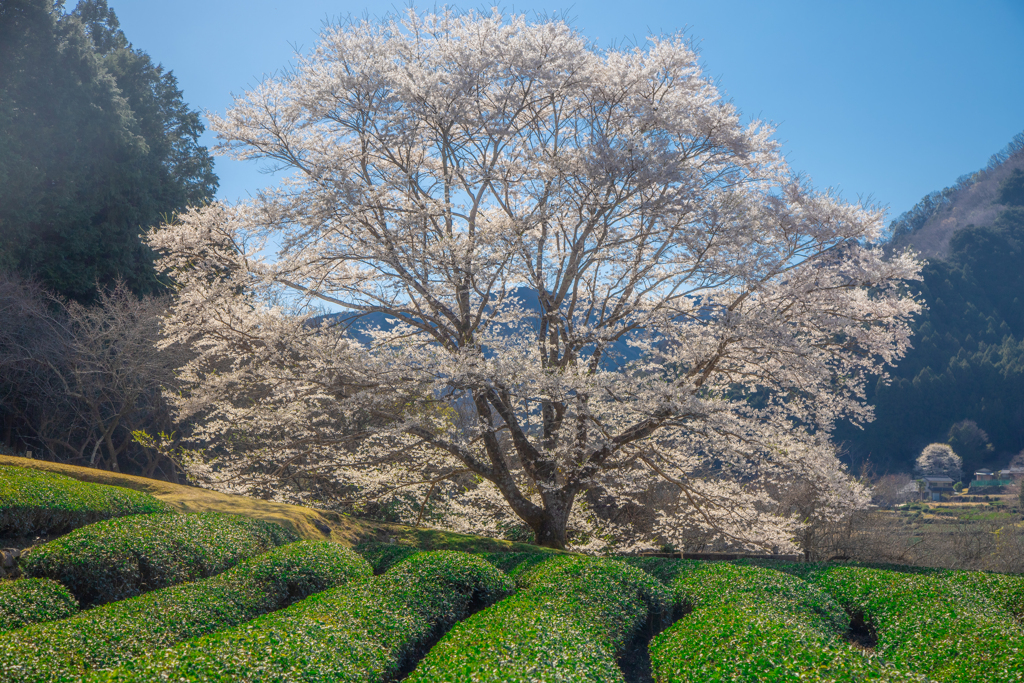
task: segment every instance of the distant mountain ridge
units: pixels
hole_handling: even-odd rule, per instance
[[[383,313],[378,312],[363,314],[352,312],[337,312],[314,317],[310,320],[311,324],[327,322],[345,327],[348,335],[361,344],[366,345],[370,342],[370,337],[366,330],[377,327],[386,331],[391,330],[398,321]],[[601,365],[604,370],[611,370],[640,357],[639,350],[629,345],[629,339],[643,333],[638,331],[626,335],[609,346],[604,355]],[[539,329],[540,316],[541,310],[537,290],[522,286],[514,290],[512,294],[526,310],[535,314],[530,316],[526,320],[533,323],[535,329]],[[584,347],[584,353],[590,352],[593,347]],[[483,353],[488,354],[487,348]]]
[[[962,176],[951,186],[927,195],[912,208],[891,222],[888,229],[890,245],[897,251],[909,246],[924,258],[948,258],[950,251],[950,240],[956,232],[969,226],[990,225],[1007,206],[995,202],[1001,185],[1016,169],[1024,169],[1024,130],[1013,138],[1003,149],[992,156],[985,168]]]

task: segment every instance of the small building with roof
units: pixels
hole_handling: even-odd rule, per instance
[[[939,501],[942,499],[942,495],[951,495],[955,493],[953,486],[954,481],[951,477],[945,476],[924,476],[920,480],[923,484],[923,497],[928,500]]]
[[[989,481],[993,480],[997,478],[994,472],[986,468],[978,469],[974,474],[975,481]]]
[[[999,471],[998,478],[1002,480],[1006,480],[1015,481],[1024,479],[1024,467],[1008,467]]]
[[[999,494],[1004,493],[1003,487],[1009,486],[1016,481],[1024,480],[1024,467],[1011,466],[994,472],[984,468],[977,470],[974,474],[974,479],[970,483],[969,490],[970,494]]]

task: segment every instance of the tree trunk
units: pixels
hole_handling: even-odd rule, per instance
[[[558,525],[556,521],[546,516],[544,520],[538,525],[533,527],[533,531],[535,536],[535,543],[539,546],[564,550],[566,543],[565,523]]]
[[[539,546],[563,550],[566,546],[566,529],[571,504],[546,507],[543,513],[537,521],[531,525],[535,538],[535,543]]]

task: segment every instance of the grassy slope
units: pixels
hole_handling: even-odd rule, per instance
[[[427,550],[438,549],[463,550],[473,552],[514,551],[536,551],[536,546],[482,537],[373,521],[305,507],[255,499],[244,496],[225,494],[204,489],[107,471],[25,458],[0,455],[0,465],[18,466],[55,472],[83,481],[119,486],[146,492],[167,503],[179,512],[226,512],[278,523],[294,531],[303,538],[313,540],[329,539],[349,547],[371,541],[401,543]]]

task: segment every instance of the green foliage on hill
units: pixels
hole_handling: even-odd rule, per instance
[[[651,643],[652,670],[657,683],[695,683],[707,681],[854,681],[915,680],[890,671],[842,641],[840,637],[849,627],[850,618],[835,601],[822,591],[799,578],[766,568],[717,563],[708,564],[680,575],[673,584],[677,601],[692,611]]]
[[[144,492],[113,486],[83,482],[59,474],[24,468],[0,466],[0,536],[20,536],[32,534],[58,534],[102,520],[130,515],[174,512],[169,505]]]
[[[356,548],[356,550],[371,567],[375,575],[382,574],[396,564],[422,551],[418,548],[406,545],[381,543],[370,543]]]
[[[0,270],[13,269],[41,280],[50,290],[83,302],[92,301],[97,283],[108,286],[120,277],[136,292],[151,292],[158,286],[151,255],[139,238],[140,231],[158,223],[162,216],[211,200],[218,185],[209,153],[197,143],[203,128],[198,113],[187,108],[174,76],[129,43],[105,0],[82,0],[70,15],[52,0],[6,0],[0,7]]]
[[[1024,206],[1024,170],[1017,168],[1012,173],[1010,177],[1005,180],[1000,188],[1000,193],[996,200],[998,203],[1009,206]]]
[[[71,615],[75,600],[58,583],[34,579],[0,583],[0,632],[6,605],[23,622],[0,637],[0,681],[296,680],[514,681],[519,680],[624,681],[628,655],[684,610],[689,612],[650,644],[654,678],[659,683],[754,680],[915,681],[924,675],[934,681],[1015,680],[1017,655],[1024,647],[1015,619],[1024,614],[1024,581],[1021,577],[893,565],[898,572],[823,563],[791,563],[750,559],[727,563],[652,557],[598,559],[538,549],[533,552],[429,552],[413,543],[368,543],[358,547],[364,558],[334,543],[303,541],[255,556],[211,578],[180,584]],[[878,656],[867,656],[842,641],[851,615],[862,617],[879,637]],[[161,560],[155,536],[137,528],[109,536],[106,540],[134,539],[130,549]],[[212,527],[184,534],[219,553],[229,544]],[[93,529],[171,518],[180,523],[195,515],[142,515],[99,523]],[[93,562],[80,574],[106,582],[100,559],[78,555]],[[417,538],[427,548],[446,541],[469,546],[471,537],[447,539],[426,535]],[[32,584],[47,590],[21,601],[8,590]],[[26,625],[36,612],[52,622]],[[94,542],[84,547],[97,552],[105,543]],[[371,565],[386,573],[371,578]]]
[[[564,554],[563,552],[519,543],[515,544],[508,543],[506,548],[502,548],[485,537],[472,537],[452,535],[448,538],[444,538],[443,531],[433,537],[417,532],[414,544],[370,542],[358,545],[355,549],[371,566],[375,574],[381,574],[408,557],[427,550],[446,549],[468,552],[476,554],[513,577],[543,561]]]
[[[869,459],[877,471],[911,471],[914,459],[926,444],[947,441],[963,459],[966,478],[979,467],[1004,467],[1011,456],[1024,449],[1024,206],[1010,206],[989,226],[970,227],[959,231],[951,238],[949,259],[929,262],[923,270],[923,281],[911,284],[928,307],[915,322],[914,347],[892,373],[892,385],[878,384],[869,397],[876,406],[876,420],[862,431],[841,425],[835,437],[847,445],[855,462]],[[1000,197],[1007,202],[1024,202],[1021,187],[1024,175],[1018,171],[1003,183]]]
[[[1008,575],[974,571],[950,571],[948,575],[951,582],[971,588],[1014,616],[1017,620],[1024,620],[1024,576],[1018,575]]]
[[[431,641],[476,608],[495,602],[512,592],[512,582],[487,562],[468,554],[450,551],[423,552],[366,581],[320,593],[290,607],[218,633],[194,639],[89,680],[101,681],[285,681],[294,682],[361,681],[369,683],[396,680],[404,667],[415,661]]]
[[[264,614],[278,610],[316,593],[370,577],[370,566],[351,550],[327,541],[299,541],[242,562],[232,569],[212,578],[158,590],[133,598],[100,606],[63,621],[26,628],[0,639],[0,678],[7,683],[78,680],[91,671],[115,667],[186,640],[233,627]]]
[[[523,577],[540,564],[561,556],[544,550],[548,549],[539,549],[535,552],[513,552],[483,553],[479,555],[518,583]]]
[[[657,557],[628,556],[619,558],[622,562],[638,568],[650,574],[667,586],[672,586],[677,578],[682,575],[706,565],[704,561]]]
[[[67,618],[79,611],[78,603],[66,588],[59,583],[48,579],[26,578],[16,580],[0,581],[0,633],[21,628],[33,624]]]
[[[613,560],[579,557],[559,557],[543,561],[517,578],[518,593],[456,625],[425,657],[406,680],[411,683],[466,681],[503,683],[535,681],[623,682],[624,678],[616,660],[624,654],[627,646],[649,620],[668,619],[672,612],[670,595],[654,578],[635,568]]]
[[[99,522],[76,530],[60,538],[30,549],[21,559],[23,574],[32,577],[46,577],[59,581],[69,589],[84,607],[125,599],[152,590],[211,576],[227,570],[243,560],[263,553],[277,546],[297,541],[298,536],[280,525],[246,517],[219,513],[169,514],[138,515]]]
[[[833,568],[814,574],[810,580],[831,595],[847,612],[861,616],[877,636],[876,652],[888,662],[902,669],[927,676],[928,680],[952,683],[974,683],[978,681],[996,683],[1021,680],[1020,652],[1024,651],[1024,637],[1010,614],[980,591],[975,583],[952,576],[897,573],[865,568]]]

